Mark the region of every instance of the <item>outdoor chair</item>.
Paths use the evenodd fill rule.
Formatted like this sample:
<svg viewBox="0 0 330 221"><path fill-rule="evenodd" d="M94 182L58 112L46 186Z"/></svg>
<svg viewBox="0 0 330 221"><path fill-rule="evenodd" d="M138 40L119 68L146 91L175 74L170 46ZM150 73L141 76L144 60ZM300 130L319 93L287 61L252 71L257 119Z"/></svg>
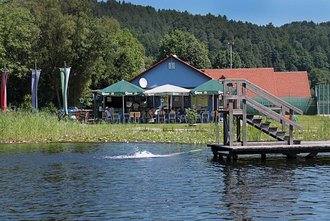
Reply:
<svg viewBox="0 0 330 221"><path fill-rule="evenodd" d="M113 117L112 120L113 123L119 123L120 121L120 117L119 113L114 113L112 117Z"/></svg>
<svg viewBox="0 0 330 221"><path fill-rule="evenodd" d="M201 123L205 123L203 122L208 123L209 121L209 113L207 112L203 112L201 115Z"/></svg>
<svg viewBox="0 0 330 221"><path fill-rule="evenodd" d="M135 113L134 116L134 122L136 123L140 123L141 113L139 112L133 112Z"/></svg>
<svg viewBox="0 0 330 221"><path fill-rule="evenodd" d="M168 122L171 123L176 123L176 114L174 113L170 113L168 118Z"/></svg>
<svg viewBox="0 0 330 221"><path fill-rule="evenodd" d="M179 115L177 119L178 122L181 123L185 123L186 122L185 115Z"/></svg>
<svg viewBox="0 0 330 221"><path fill-rule="evenodd" d="M130 112L129 115L129 122L134 122L135 120L135 112Z"/></svg>
<svg viewBox="0 0 330 221"><path fill-rule="evenodd" d="M212 122L218 122L220 115L218 111L212 111L211 114Z"/></svg>
<svg viewBox="0 0 330 221"><path fill-rule="evenodd" d="M166 123L166 119L165 114L159 114L158 113L157 118L158 123Z"/></svg>
<svg viewBox="0 0 330 221"><path fill-rule="evenodd" d="M130 119L130 114L128 113L124 113L123 123L129 123Z"/></svg>

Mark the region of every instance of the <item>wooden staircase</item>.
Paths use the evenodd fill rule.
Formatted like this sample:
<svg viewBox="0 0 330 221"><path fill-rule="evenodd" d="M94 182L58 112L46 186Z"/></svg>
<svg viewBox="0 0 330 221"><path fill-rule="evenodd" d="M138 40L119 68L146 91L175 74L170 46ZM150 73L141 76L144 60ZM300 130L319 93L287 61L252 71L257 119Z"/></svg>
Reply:
<svg viewBox="0 0 330 221"><path fill-rule="evenodd" d="M264 119L257 117L256 117L253 115L247 115L247 123L255 128L256 128L268 135L279 141L289 141L290 137L286 133L286 132L282 130L277 127L272 127L270 124L272 123L268 121L264 122L261 121ZM293 140L294 143L300 143L300 141L298 140Z"/></svg>
<svg viewBox="0 0 330 221"><path fill-rule="evenodd" d="M223 109L219 111L223 114L224 118L223 122L224 126L224 145L234 146L234 133L233 129L234 119L235 117L237 122L236 131L236 141L240 143L244 146L247 144L246 127L247 123L281 142L285 141L289 145L298 143L301 141L294 140L293 136L294 128L302 130L302 127L292 120L294 114L302 114L301 110L246 80L238 79L221 79L224 86L223 96ZM247 110L248 106L259 112L262 115L281 123L281 128L275 127L268 121L263 121L263 118L257 117L253 115L248 115ZM272 108L271 108L259 103L247 96L248 91L258 96L267 100L273 104ZM289 128L287 135L286 128Z"/></svg>

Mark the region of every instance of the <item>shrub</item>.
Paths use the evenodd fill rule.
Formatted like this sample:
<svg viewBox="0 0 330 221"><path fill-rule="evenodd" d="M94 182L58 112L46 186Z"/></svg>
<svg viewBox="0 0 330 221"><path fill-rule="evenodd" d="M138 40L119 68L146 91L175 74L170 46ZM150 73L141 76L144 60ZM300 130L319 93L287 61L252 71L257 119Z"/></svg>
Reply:
<svg viewBox="0 0 330 221"><path fill-rule="evenodd" d="M186 117L187 123L191 124L195 124L196 123L198 118L198 114L196 110L194 109L189 108L187 109L186 110Z"/></svg>

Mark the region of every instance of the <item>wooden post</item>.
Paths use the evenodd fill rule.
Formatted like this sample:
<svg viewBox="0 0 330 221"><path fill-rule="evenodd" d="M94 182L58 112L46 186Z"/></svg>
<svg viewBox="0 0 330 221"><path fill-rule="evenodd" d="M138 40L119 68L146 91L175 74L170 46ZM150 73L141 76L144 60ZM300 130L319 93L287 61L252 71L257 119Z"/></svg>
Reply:
<svg viewBox="0 0 330 221"><path fill-rule="evenodd" d="M291 145L293 144L293 135L294 129L292 125L290 123L289 128L289 140L288 144ZM290 120L293 120L293 110L290 110Z"/></svg>
<svg viewBox="0 0 330 221"><path fill-rule="evenodd" d="M297 157L297 153L293 152L292 153L288 153L284 154L287 156L287 159L296 159Z"/></svg>
<svg viewBox="0 0 330 221"><path fill-rule="evenodd" d="M233 116L234 118L233 113L233 102L231 99L229 102L229 146L233 146L234 133L233 132Z"/></svg>
<svg viewBox="0 0 330 221"><path fill-rule="evenodd" d="M228 145L229 143L228 132L229 134L228 128L228 124L227 111L223 111L223 139L224 139L223 141L224 145Z"/></svg>
<svg viewBox="0 0 330 221"><path fill-rule="evenodd" d="M286 122L282 120L281 121L282 127L282 131L285 131L286 127L285 129ZM284 118L285 116L285 111L284 106L281 106L281 114Z"/></svg>
<svg viewBox="0 0 330 221"><path fill-rule="evenodd" d="M216 134L216 143L219 144L220 144L220 117L215 117L216 121L216 131L217 129ZM218 110L214 113L218 115Z"/></svg>
<svg viewBox="0 0 330 221"><path fill-rule="evenodd" d="M226 109L228 104L228 100L226 98L228 91L229 93L227 84L224 80L223 82L223 108Z"/></svg>
<svg viewBox="0 0 330 221"><path fill-rule="evenodd" d="M246 84L244 82L242 86L243 93L243 97L242 108L243 112L242 127L242 136L243 140L241 141L243 141L242 145L245 146L247 145L247 109L246 98L245 100L246 96L246 92L247 92L246 88Z"/></svg>
<svg viewBox="0 0 330 221"><path fill-rule="evenodd" d="M240 117L238 116L236 116L236 124L237 124L236 128L236 132L237 142L241 142L241 123L240 125L241 121L240 123Z"/></svg>
<svg viewBox="0 0 330 221"><path fill-rule="evenodd" d="M236 104L235 107L237 109L241 109L242 91L243 93L242 88L242 83L240 82L239 81L236 85L236 92L239 98L239 99L236 100Z"/></svg>

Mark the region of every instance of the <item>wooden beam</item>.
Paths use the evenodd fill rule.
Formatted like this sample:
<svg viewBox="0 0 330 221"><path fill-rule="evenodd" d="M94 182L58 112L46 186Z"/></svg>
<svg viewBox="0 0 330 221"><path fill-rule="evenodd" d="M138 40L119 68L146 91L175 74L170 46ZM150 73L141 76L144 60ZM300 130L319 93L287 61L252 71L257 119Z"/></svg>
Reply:
<svg viewBox="0 0 330 221"><path fill-rule="evenodd" d="M252 91L273 103L274 104L280 107L283 106L286 111L289 112L290 109L299 114L303 114L303 111L302 111L298 108L273 95L261 88L256 85L255 85L248 81L246 81L247 83L247 89Z"/></svg>
<svg viewBox="0 0 330 221"><path fill-rule="evenodd" d="M243 140L241 141L243 141L242 145L245 146L247 142L247 108L246 99L245 99L247 92L246 85L244 82L242 85L242 89L244 100L243 98L242 105L243 114L242 117L242 136Z"/></svg>
<svg viewBox="0 0 330 221"><path fill-rule="evenodd" d="M241 132L241 124L240 117L238 116L236 116L236 138L237 142L241 142L242 141Z"/></svg>
<svg viewBox="0 0 330 221"><path fill-rule="evenodd" d="M229 103L229 131L228 129L229 135L229 146L233 146L234 133L233 128L233 103L231 100Z"/></svg>
<svg viewBox="0 0 330 221"><path fill-rule="evenodd" d="M247 103L254 108L259 111L267 115L267 116L272 118L277 121L283 120L284 121L288 124L290 125L290 124L299 129L302 130L303 128L299 125L292 121L287 119L284 117L261 104L249 98L246 98Z"/></svg>

